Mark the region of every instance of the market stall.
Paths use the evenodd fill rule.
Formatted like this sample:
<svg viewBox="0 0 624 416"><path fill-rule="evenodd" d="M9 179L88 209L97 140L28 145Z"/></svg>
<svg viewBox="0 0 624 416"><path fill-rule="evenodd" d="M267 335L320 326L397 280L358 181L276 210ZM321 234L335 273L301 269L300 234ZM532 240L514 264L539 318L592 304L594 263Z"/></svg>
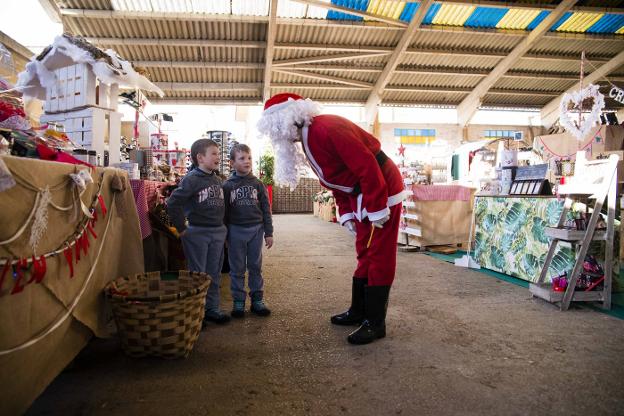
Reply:
<svg viewBox="0 0 624 416"><path fill-rule="evenodd" d="M508 196L476 196L475 201L475 241L474 258L482 267L516 277L531 282L537 281L541 268L545 261L549 246L549 240L546 234L546 227L556 225L563 208L563 201L554 197ZM553 258L552 272L559 274L569 269L574 262L574 253L572 249L560 247Z"/></svg>
<svg viewBox="0 0 624 416"><path fill-rule="evenodd" d="M399 231L399 243L419 247L439 245L457 245L464 244L469 240L470 220L472 213L472 201L475 189L456 185L427 185L413 184L408 187L410 194L403 204L402 219Z"/></svg>
<svg viewBox="0 0 624 416"><path fill-rule="evenodd" d="M108 320L102 290L107 283L118 276L143 272L143 259L140 228L132 192L125 172L112 168L92 170L69 164L5 156L0 157L8 169L2 176L3 190L0 194L0 302L0 314L5 318L0 323L0 365L3 369L0 380L4 386L4 400L0 401L0 414L22 414L30 404L78 353L92 336L107 337L106 325Z"/></svg>

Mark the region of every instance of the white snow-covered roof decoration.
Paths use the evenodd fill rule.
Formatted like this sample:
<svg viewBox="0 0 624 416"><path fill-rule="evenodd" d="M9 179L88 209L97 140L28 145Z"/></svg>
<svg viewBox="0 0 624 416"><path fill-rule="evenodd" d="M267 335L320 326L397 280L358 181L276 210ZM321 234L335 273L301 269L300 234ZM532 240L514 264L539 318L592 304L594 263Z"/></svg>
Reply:
<svg viewBox="0 0 624 416"><path fill-rule="evenodd" d="M46 88L53 87L57 81L54 71L60 68L79 63L89 64L100 81L108 85L117 83L121 88L137 88L164 96L163 91L134 69L131 63L123 59L113 49L101 50L82 38L64 34L61 36L57 36L52 44L47 47L40 55L34 58L26 65L26 69L18 75L18 80L16 87L26 96L41 99L46 99Z"/></svg>

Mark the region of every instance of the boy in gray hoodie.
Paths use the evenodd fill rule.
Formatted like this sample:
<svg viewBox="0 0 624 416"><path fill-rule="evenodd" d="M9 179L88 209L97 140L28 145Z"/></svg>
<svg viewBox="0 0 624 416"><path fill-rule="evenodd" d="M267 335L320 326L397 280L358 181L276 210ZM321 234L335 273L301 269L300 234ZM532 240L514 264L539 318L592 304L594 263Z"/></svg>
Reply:
<svg viewBox="0 0 624 416"><path fill-rule="evenodd" d="M251 173L252 165L251 149L246 145L238 144L232 147L230 154L230 161L233 171L230 177L223 185L226 204L226 222L228 229L228 250L233 303L232 316L239 318L244 316L246 295L245 288L245 273L248 269L248 283L251 301L250 311L260 316L268 316L270 311L263 302L264 284L262 274L262 252L263 238L267 248L271 248L273 244L273 228L269 202L264 184Z"/></svg>
<svg viewBox="0 0 624 416"><path fill-rule="evenodd" d="M167 200L167 210L173 224L179 232L189 270L207 273L212 280L207 293L204 320L204 325L208 321L223 324L230 320L230 316L222 312L219 307L220 303L219 286L223 261L224 246L227 230L224 224L225 206L221 179L214 171L218 169L220 161L218 144L211 139L201 139L194 142L191 148L191 156L194 168L183 178L179 185ZM188 227L185 220L188 220Z"/></svg>

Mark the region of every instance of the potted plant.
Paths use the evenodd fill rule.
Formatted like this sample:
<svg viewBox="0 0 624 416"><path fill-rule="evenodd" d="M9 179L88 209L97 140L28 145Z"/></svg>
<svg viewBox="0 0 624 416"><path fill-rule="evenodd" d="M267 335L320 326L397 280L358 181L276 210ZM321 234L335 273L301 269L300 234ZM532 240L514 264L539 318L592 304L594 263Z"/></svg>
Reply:
<svg viewBox="0 0 624 416"><path fill-rule="evenodd" d="M271 153L266 153L259 159L259 177L266 187L269 201L271 207L272 209L273 189L274 157Z"/></svg>

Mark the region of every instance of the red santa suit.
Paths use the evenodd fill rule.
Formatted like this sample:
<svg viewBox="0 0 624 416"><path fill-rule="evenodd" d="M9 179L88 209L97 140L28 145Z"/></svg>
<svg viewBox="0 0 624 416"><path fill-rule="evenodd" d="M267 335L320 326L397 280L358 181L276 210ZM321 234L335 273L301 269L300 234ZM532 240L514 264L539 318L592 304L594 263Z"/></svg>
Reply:
<svg viewBox="0 0 624 416"><path fill-rule="evenodd" d="M358 263L353 277L360 278L367 278L369 286L388 286L392 284L396 269L396 250L401 208L401 202L404 198L404 188L401 175L395 164L381 152L380 143L376 138L347 119L333 115L318 115L312 119L311 125L302 128L302 139L304 152L323 186L333 191L338 208L340 224L353 219L356 224L356 248ZM389 215L389 220L383 224L383 228L373 227L371 221L379 220Z"/></svg>

